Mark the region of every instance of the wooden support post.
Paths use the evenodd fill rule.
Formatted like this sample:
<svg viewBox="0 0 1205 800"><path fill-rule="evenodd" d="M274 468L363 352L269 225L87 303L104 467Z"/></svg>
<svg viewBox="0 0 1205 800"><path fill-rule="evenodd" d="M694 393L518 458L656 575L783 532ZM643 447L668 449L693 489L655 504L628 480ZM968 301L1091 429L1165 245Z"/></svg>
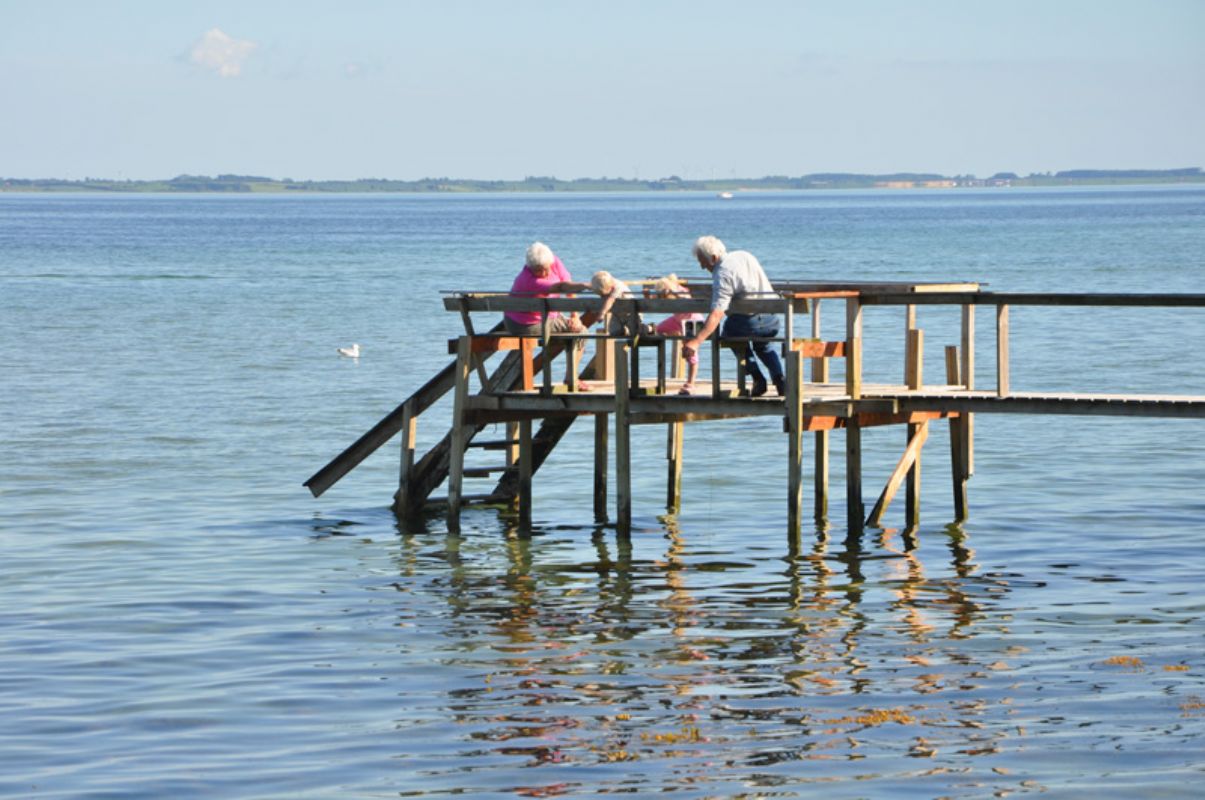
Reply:
<svg viewBox="0 0 1205 800"><path fill-rule="evenodd" d="M923 365L924 343L923 330L915 328L915 313L911 313L910 322L912 326L908 331L906 375L906 384L910 390L920 390L923 386ZM918 452L914 461L907 472L905 494L906 512L906 528L911 529L919 528L920 514L921 470L920 452ZM908 423L906 427L907 443L909 446L920 434L923 426L927 437L927 423L923 424Z"/></svg>
<svg viewBox="0 0 1205 800"><path fill-rule="evenodd" d="M534 388L534 363L535 339L525 338L520 340L521 376L521 388L525 391L532 391Z"/></svg>
<svg viewBox="0 0 1205 800"><path fill-rule="evenodd" d="M460 527L460 515L463 490L464 452L466 444L466 430L472 430L464 425L464 411L467 403L471 362L471 339L467 336L462 336L458 339L453 402L453 421L450 442L448 489L448 527L450 532L458 532Z"/></svg>
<svg viewBox="0 0 1205 800"><path fill-rule="evenodd" d="M518 502L520 527L525 530L530 529L532 517L532 482L534 469L532 419L524 419L519 421Z"/></svg>
<svg viewBox="0 0 1205 800"><path fill-rule="evenodd" d="M958 346L946 346L944 351L945 355L946 379L949 386L955 388L961 386L960 379L960 374Z"/></svg>
<svg viewBox="0 0 1205 800"><path fill-rule="evenodd" d="M506 423L506 438L508 443L505 448L505 463L509 469L517 469L519 464L520 452L519 448L520 428L518 421L510 421ZM509 499L512 505L517 506L518 496L516 495Z"/></svg>
<svg viewBox="0 0 1205 800"><path fill-rule="evenodd" d="M613 353L610 337L597 340L594 364L594 380L601 382L614 382Z"/></svg>
<svg viewBox="0 0 1205 800"><path fill-rule="evenodd" d="M786 394L787 424L789 440L788 451L788 530L789 544L793 547L797 545L802 532L802 518L803 450L803 426L802 403L803 379L803 356L798 350L789 349L786 354Z"/></svg>
<svg viewBox="0 0 1205 800"><path fill-rule="evenodd" d="M975 387L975 305L965 304L962 308L962 324L961 377L966 389L971 392ZM974 474L974 457L973 440L974 420L972 414L968 413L960 416L962 427L962 444L966 478Z"/></svg>
<svg viewBox="0 0 1205 800"><path fill-rule="evenodd" d="M904 370L904 383L909 385L909 370L914 358L913 351L912 331L916 330L916 304L910 304L905 307L905 347Z"/></svg>
<svg viewBox="0 0 1205 800"><path fill-rule="evenodd" d="M824 527L828 521L829 499L830 449L830 431L823 430L815 432L814 497L814 519L818 526Z"/></svg>
<svg viewBox="0 0 1205 800"><path fill-rule="evenodd" d="M858 297L847 298L846 325L846 391L850 398L856 400L861 398L862 377L861 373L862 359L862 308Z"/></svg>
<svg viewBox="0 0 1205 800"><path fill-rule="evenodd" d="M465 295L458 298L459 310L465 330L466 334L473 337L475 333L474 327L468 309L468 299ZM485 369L484 363L485 357L479 354L474 354L472 358L473 364L477 371L481 389L484 393L488 384L488 376Z"/></svg>
<svg viewBox="0 0 1205 800"><path fill-rule="evenodd" d="M792 297L784 297L784 340L781 349L781 353L784 363L788 353L792 348L792 344L794 341L794 305Z"/></svg>
<svg viewBox="0 0 1205 800"><path fill-rule="evenodd" d="M571 338L566 341L565 353L567 361L566 372L566 384L569 392L576 392L578 388L579 358L580 351L577 346L579 340Z"/></svg>
<svg viewBox="0 0 1205 800"><path fill-rule="evenodd" d="M666 508L668 513L675 514L681 510L681 489L683 460L682 453L684 441L684 422L672 422L667 425L667 483ZM681 353L682 341L674 340L670 349L670 357L673 362L671 372L675 380L682 378L685 368Z"/></svg>
<svg viewBox="0 0 1205 800"><path fill-rule="evenodd" d="M953 486L953 500L955 521L966 520L967 502L967 483L965 465L965 453L962 442L963 436L963 420L961 416L951 418L949 422L951 454L951 466ZM947 383L953 386L960 385L958 347L948 345L945 350L946 356Z"/></svg>
<svg viewBox="0 0 1205 800"><path fill-rule="evenodd" d="M722 325L721 323L712 334L710 338L711 344L712 395L716 399L721 398L721 348L719 335Z"/></svg>
<svg viewBox="0 0 1205 800"><path fill-rule="evenodd" d="M625 340L617 340L614 344L614 360L616 375L615 410L616 506L616 526L620 535L629 535L631 528L631 476L629 415L630 401L629 374L630 357L634 350Z"/></svg>
<svg viewBox="0 0 1205 800"><path fill-rule="evenodd" d="M815 433L814 474L814 518L817 525L822 528L827 524L828 510L830 431L818 429ZM829 362L827 358L820 357L812 360L812 381L816 383L827 383L829 379ZM812 338L821 339L820 300L814 300L812 310Z"/></svg>
<svg viewBox="0 0 1205 800"><path fill-rule="evenodd" d="M828 362L826 358L820 357L812 359L811 374L812 382L828 382ZM822 338L821 334L820 299L812 300L811 337L818 340Z"/></svg>
<svg viewBox="0 0 1205 800"><path fill-rule="evenodd" d="M662 395L666 394L667 388L666 339L659 339L656 343L657 373L657 381L656 388L657 394Z"/></svg>
<svg viewBox="0 0 1205 800"><path fill-rule="evenodd" d="M607 520L608 466L608 415L604 413L599 413L594 416L594 512L595 520L601 522Z"/></svg>
<svg viewBox="0 0 1205 800"><path fill-rule="evenodd" d="M628 380L626 384L632 392L640 389L640 350L633 341L628 350Z"/></svg>
<svg viewBox="0 0 1205 800"><path fill-rule="evenodd" d="M417 417L414 412L415 405L412 398L404 403L401 430L401 452L398 489L394 499L395 512L403 516L412 515L418 510L412 507L413 503L410 488L414 467L417 432Z"/></svg>
<svg viewBox="0 0 1205 800"><path fill-rule="evenodd" d="M867 520L867 525L871 527L880 527L882 517L897 491L914 464L919 460L921 449L928 436L928 421L916 425L916 433L908 443L904 453L901 457Z"/></svg>
<svg viewBox="0 0 1205 800"><path fill-rule="evenodd" d="M1002 304L997 307L997 394L1001 397L1007 396L1010 390L1009 381L1010 368L1009 363L1009 305Z"/></svg>
<svg viewBox="0 0 1205 800"><path fill-rule="evenodd" d="M547 396L552 394L553 388L552 363L554 356L552 348L551 329L551 312L547 300L544 300L541 320L541 357L542 385L540 389L541 394Z"/></svg>
<svg viewBox="0 0 1205 800"><path fill-rule="evenodd" d="M748 386L749 360L753 357L750 353L749 345L742 343L741 345L731 347L732 351L736 357L737 361L736 378L738 396L746 396L748 392Z"/></svg>
<svg viewBox="0 0 1205 800"><path fill-rule="evenodd" d="M863 530L865 515L862 494L862 477L861 426L859 418L855 415L848 418L846 428L846 468L847 532L850 537L860 534Z"/></svg>
<svg viewBox="0 0 1205 800"><path fill-rule="evenodd" d="M920 390L923 386L923 350L924 342L923 329L911 329L908 333L908 359L905 371L905 382L909 390Z"/></svg>

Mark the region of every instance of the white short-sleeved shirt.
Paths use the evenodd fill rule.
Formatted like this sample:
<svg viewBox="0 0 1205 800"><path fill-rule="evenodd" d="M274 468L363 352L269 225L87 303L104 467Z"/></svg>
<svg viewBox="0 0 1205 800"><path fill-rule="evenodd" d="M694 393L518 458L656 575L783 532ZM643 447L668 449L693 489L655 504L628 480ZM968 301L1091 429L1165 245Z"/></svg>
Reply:
<svg viewBox="0 0 1205 800"><path fill-rule="evenodd" d="M711 308L727 311L732 299L748 296L769 296L774 290L769 280L757 259L748 251L734 251L726 254L717 265L713 272L712 279L713 283Z"/></svg>

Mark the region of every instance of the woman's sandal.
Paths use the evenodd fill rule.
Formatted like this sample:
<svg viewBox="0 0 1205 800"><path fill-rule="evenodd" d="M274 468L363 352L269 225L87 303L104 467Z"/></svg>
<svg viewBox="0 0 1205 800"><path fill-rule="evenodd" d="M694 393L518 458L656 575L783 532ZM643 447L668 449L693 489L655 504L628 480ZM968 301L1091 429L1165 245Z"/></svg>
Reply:
<svg viewBox="0 0 1205 800"><path fill-rule="evenodd" d="M694 385L689 383L682 385L677 394L679 395L686 396L693 395L694 391Z"/></svg>

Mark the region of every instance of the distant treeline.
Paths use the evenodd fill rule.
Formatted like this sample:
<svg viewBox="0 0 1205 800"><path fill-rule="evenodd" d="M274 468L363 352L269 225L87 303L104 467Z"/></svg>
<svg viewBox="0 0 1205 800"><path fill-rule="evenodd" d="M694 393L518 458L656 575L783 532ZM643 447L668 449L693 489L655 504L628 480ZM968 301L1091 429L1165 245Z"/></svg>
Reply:
<svg viewBox="0 0 1205 800"><path fill-rule="evenodd" d="M936 188L998 186L1039 186L1144 183L1205 182L1201 167L1164 170L1105 170L1083 169L1031 174L1023 177L1011 172L999 172L987 178L965 175L946 176L930 173L863 174L855 173L818 173L794 177L777 175L754 178L690 180L673 175L652 180L601 177L565 180L549 176L531 176L515 181L433 178L406 181L383 178L312 181L249 175L223 174L215 176L181 175L169 180L117 180L94 178L79 180L0 178L0 191L171 192L279 193L298 192L358 193L371 192L424 193L513 192L706 191L840 189L929 187Z"/></svg>

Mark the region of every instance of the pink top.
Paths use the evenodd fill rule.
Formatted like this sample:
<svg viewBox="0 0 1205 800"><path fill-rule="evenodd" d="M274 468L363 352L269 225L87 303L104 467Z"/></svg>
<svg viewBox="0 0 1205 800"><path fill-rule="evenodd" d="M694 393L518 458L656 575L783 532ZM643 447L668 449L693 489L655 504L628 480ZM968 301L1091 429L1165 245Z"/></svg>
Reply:
<svg viewBox="0 0 1205 800"><path fill-rule="evenodd" d="M704 314L696 312L677 312L658 323L655 329L657 332L669 335L684 335L687 322L702 322L707 318ZM680 291L673 293L669 296L682 298L691 297L690 292L683 286Z"/></svg>
<svg viewBox="0 0 1205 800"><path fill-rule="evenodd" d="M679 312L674 314L663 322L668 323L672 321L684 330L684 324L688 322L701 322L706 319L706 315L698 312Z"/></svg>
<svg viewBox="0 0 1205 800"><path fill-rule="evenodd" d="M551 287L561 282L572 281L572 277L559 258L555 256L548 274L542 278L538 278L525 266L514 280L510 292L511 296L532 297L541 297L558 296L550 292ZM504 315L520 325L538 325L542 319L539 311L507 311ZM550 319L560 315L556 312L549 312Z"/></svg>

